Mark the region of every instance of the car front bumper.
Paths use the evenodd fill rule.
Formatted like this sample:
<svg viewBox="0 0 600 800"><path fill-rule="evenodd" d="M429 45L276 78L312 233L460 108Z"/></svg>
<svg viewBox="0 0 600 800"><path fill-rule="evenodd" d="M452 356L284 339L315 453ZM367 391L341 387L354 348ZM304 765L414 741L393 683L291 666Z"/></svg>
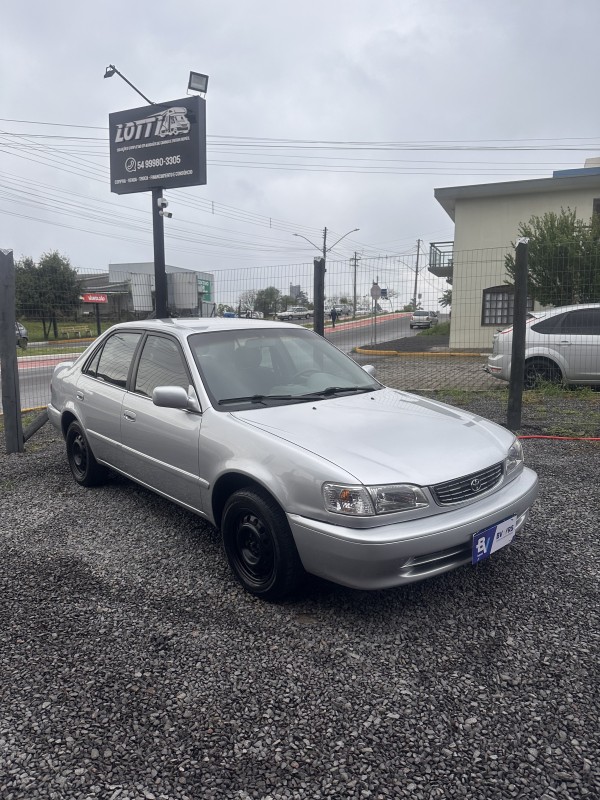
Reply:
<svg viewBox="0 0 600 800"><path fill-rule="evenodd" d="M411 583L452 570L464 564L471 563L473 535L513 515L517 517L516 529L518 534L523 528L530 508L537 497L538 481L536 473L525 467L520 475L495 493L472 504L452 510L442 509L435 515L368 529L347 528L295 515L287 515L302 563L307 571L336 583L358 589L382 589Z"/></svg>

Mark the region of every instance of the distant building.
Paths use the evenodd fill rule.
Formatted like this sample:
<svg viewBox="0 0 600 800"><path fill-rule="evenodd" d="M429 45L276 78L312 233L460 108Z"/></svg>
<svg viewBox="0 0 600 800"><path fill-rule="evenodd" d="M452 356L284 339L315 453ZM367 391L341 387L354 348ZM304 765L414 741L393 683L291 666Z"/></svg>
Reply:
<svg viewBox="0 0 600 800"><path fill-rule="evenodd" d="M143 316L152 313L154 306L155 278L153 262L110 263L108 272L82 277L82 289L106 293L108 297L108 304L101 309L102 314L120 319L124 316ZM166 265L168 305L170 313L179 316L209 316L214 314L215 305L214 298L214 274L188 270L171 265Z"/></svg>

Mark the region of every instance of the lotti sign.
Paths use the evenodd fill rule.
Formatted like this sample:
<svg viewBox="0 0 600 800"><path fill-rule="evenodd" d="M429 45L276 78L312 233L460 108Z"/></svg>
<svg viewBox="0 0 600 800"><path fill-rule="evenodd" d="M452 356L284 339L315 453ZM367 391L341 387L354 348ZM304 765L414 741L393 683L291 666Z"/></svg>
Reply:
<svg viewBox="0 0 600 800"><path fill-rule="evenodd" d="M85 303L107 303L108 299L107 294L101 293L86 293L81 296L81 300Z"/></svg>
<svg viewBox="0 0 600 800"><path fill-rule="evenodd" d="M157 188L165 189L206 184L206 139L205 100L197 95L170 102L136 108L110 114L109 119L111 191L120 194L147 191Z"/></svg>

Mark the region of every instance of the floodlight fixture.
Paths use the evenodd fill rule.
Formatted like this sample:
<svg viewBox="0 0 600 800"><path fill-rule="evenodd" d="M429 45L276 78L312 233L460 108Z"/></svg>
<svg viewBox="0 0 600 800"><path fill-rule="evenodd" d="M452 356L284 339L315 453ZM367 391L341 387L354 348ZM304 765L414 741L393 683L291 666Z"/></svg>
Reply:
<svg viewBox="0 0 600 800"><path fill-rule="evenodd" d="M188 91L194 91L202 94L206 94L207 90L208 79L208 75L190 71L188 87Z"/></svg>

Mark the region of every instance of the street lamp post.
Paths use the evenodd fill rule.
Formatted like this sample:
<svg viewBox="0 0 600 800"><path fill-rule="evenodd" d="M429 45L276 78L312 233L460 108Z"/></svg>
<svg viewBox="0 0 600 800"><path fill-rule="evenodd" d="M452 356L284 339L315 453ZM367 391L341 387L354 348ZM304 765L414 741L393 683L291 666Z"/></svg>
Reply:
<svg viewBox="0 0 600 800"><path fill-rule="evenodd" d="M123 75L114 65L110 64L105 71L104 78L109 78L116 74L117 74L143 98L148 104L153 105L152 101L145 96L140 90Z"/></svg>
<svg viewBox="0 0 600 800"><path fill-rule="evenodd" d="M358 228L349 231L341 237L331 246L327 248L327 228L325 227L323 233L322 257L318 259L314 258L314 279L313 284L314 304L313 327L314 331L322 336L324 335L324 275L326 271L326 261L327 253L331 250L343 239L350 234L359 230ZM320 251L320 248L302 234L294 233L293 235L304 239L316 249Z"/></svg>

